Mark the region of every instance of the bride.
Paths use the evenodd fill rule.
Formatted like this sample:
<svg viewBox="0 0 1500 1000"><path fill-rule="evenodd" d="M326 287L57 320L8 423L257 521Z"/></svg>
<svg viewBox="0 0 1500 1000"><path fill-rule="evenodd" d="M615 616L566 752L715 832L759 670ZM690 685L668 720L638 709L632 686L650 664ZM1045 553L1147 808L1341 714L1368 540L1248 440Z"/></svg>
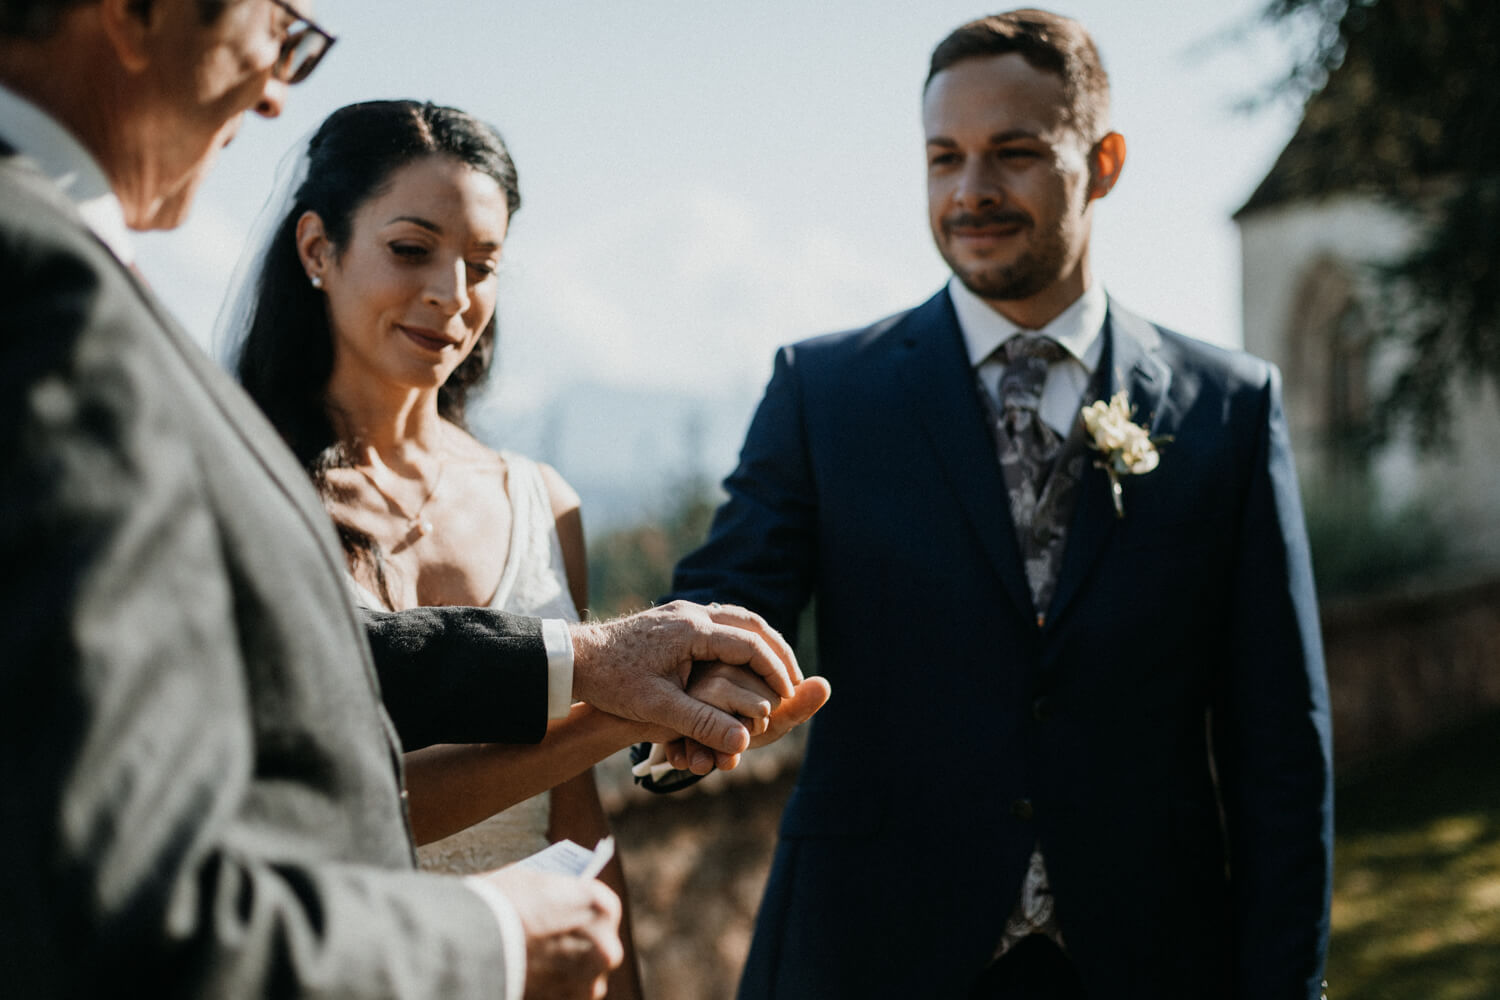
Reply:
<svg viewBox="0 0 1500 1000"><path fill-rule="evenodd" d="M336 110L314 133L278 208L253 281L228 315L238 377L306 467L332 517L345 552L351 588L367 606L396 610L426 605L488 606L536 617L575 619L587 604L587 573L578 496L554 470L512 451L492 451L468 433L465 402L488 375L495 348L496 276L510 219L520 204L515 167L495 130L459 110L409 101L377 101ZM423 867L463 873L497 868L565 837L590 847L608 831L590 766L619 749L644 741L672 742L674 737L577 703L536 746L474 745L425 747L405 754L411 825ZM826 682L810 678L785 702L743 669L708 667L695 670L693 692L747 721L754 747L772 741L811 716L829 697ZM627 962L610 977L610 997L639 997L640 987L626 908L621 928ZM617 855L601 877L625 900L625 883ZM674 763L687 767L683 747L675 742Z"/></svg>
<svg viewBox="0 0 1500 1000"><path fill-rule="evenodd" d="M350 585L367 606L396 610L425 605L489 606L531 616L576 620L587 603L587 574L578 496L554 470L513 451L493 451L472 437L465 425L465 401L487 376L495 348L496 275L510 218L520 204L515 168L502 140L489 126L456 109L401 101L356 104L331 114L309 141L304 177L266 248L236 363L240 379L305 463L335 523L347 557ZM406 754L411 823L424 868L472 873L503 866L565 837L590 847L609 831L589 765L639 738L638 727L580 705L537 747L430 747ZM609 997L639 997L641 988L630 940L627 905L621 927L627 961L611 976ZM618 853L601 877L627 902ZM501 790L505 799L536 793L494 816Z"/></svg>

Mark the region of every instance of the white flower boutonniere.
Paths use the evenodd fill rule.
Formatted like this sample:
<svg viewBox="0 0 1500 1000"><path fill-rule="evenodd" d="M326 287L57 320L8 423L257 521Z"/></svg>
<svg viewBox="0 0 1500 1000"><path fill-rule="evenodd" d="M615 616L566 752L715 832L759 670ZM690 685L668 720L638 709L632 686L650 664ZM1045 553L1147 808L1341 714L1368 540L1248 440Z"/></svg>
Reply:
<svg viewBox="0 0 1500 1000"><path fill-rule="evenodd" d="M1104 456L1094 464L1106 471L1111 485L1111 493L1117 517L1123 519L1123 490L1120 477L1126 475L1143 475L1156 469L1161 458L1156 444L1168 441L1170 437L1152 438L1144 427L1131 421L1133 414L1126 391L1120 390L1107 402L1099 400L1083 408L1082 415L1093 448Z"/></svg>

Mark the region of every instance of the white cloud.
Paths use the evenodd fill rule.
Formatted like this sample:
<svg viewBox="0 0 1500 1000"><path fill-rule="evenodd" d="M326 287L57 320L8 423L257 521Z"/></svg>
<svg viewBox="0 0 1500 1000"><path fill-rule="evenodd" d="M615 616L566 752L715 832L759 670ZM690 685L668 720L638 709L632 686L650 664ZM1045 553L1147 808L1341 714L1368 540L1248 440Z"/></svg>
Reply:
<svg viewBox="0 0 1500 1000"><path fill-rule="evenodd" d="M764 380L776 345L824 331L860 325L921 300L939 285L943 273L918 233L904 245L859 246L824 223L805 226L758 211L749 200L703 184L680 195L664 195L588 215L587 221L568 221L544 233L551 220L538 216L512 234L509 249L519 258L501 287L509 369L516 379L532 383L587 379L613 384L694 392Z"/></svg>

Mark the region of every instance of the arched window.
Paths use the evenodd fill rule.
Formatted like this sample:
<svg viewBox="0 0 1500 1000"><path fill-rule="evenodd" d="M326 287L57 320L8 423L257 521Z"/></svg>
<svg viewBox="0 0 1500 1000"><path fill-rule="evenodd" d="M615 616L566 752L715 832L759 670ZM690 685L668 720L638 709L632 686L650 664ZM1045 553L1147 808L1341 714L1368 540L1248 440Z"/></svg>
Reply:
<svg viewBox="0 0 1500 1000"><path fill-rule="evenodd" d="M1289 350L1286 377L1289 412L1315 453L1307 457L1318 467L1315 471L1336 481L1361 477L1368 468L1372 399L1370 386L1372 337L1355 281L1347 265L1326 256L1309 267L1300 283L1288 325Z"/></svg>

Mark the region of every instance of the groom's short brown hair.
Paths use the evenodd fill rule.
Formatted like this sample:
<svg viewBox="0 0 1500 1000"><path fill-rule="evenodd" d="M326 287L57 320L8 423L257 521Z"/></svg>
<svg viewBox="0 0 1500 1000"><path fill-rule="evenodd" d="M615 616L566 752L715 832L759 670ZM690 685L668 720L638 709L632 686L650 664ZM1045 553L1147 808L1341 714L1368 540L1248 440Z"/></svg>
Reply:
<svg viewBox="0 0 1500 1000"><path fill-rule="evenodd" d="M963 60L1015 53L1021 55L1032 67L1058 75L1064 84L1067 120L1090 147L1108 131L1110 97L1109 80L1094 42L1080 23L1067 17L1039 9L1021 9L973 20L955 29L934 48L925 87L936 75Z"/></svg>

